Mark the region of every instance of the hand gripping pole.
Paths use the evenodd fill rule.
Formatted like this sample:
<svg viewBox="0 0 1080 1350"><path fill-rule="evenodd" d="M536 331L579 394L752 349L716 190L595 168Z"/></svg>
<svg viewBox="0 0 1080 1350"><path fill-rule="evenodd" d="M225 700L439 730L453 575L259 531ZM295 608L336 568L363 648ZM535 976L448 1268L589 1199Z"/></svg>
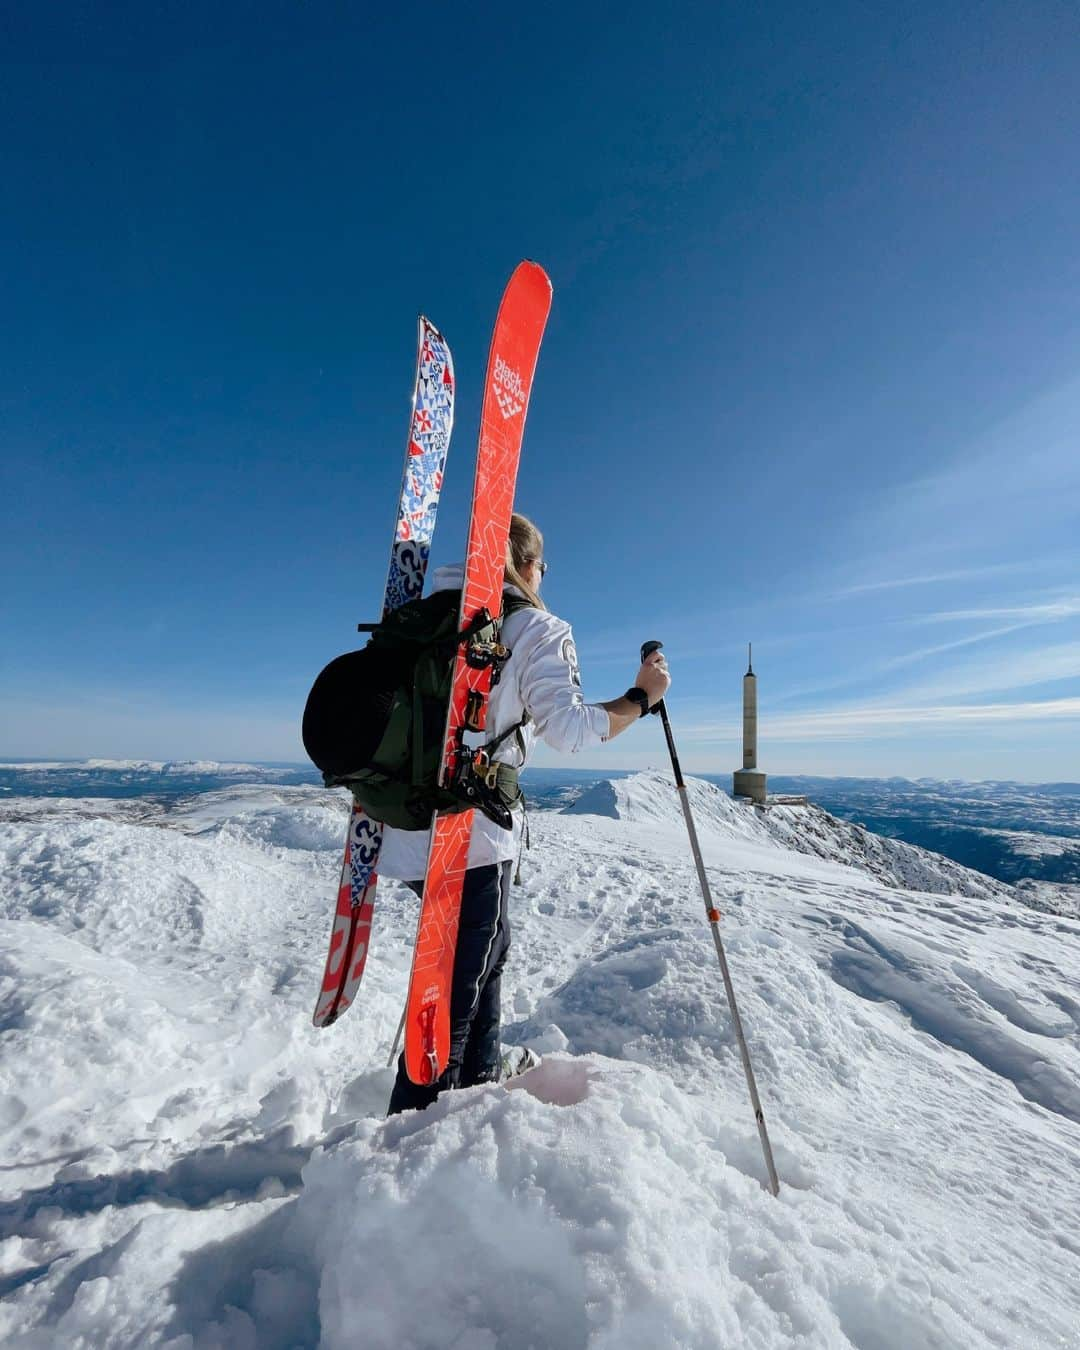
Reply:
<svg viewBox="0 0 1080 1350"><path fill-rule="evenodd" d="M663 698L651 711L660 715L670 755L676 785L690 840L691 848L721 971L769 1178L769 1188L774 1196L779 1193L779 1181L774 1162L769 1138L723 945L719 929L720 913L713 902L689 801L687 788L680 766L665 702ZM642 663L653 652L662 648L662 642L650 641L643 645L641 651Z"/></svg>

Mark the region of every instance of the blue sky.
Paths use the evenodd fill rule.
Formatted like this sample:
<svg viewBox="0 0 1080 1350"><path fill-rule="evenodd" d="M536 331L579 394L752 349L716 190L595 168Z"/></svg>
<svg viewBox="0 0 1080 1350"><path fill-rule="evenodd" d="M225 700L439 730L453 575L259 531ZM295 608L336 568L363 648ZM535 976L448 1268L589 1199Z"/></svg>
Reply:
<svg viewBox="0 0 1080 1350"><path fill-rule="evenodd" d="M1080 763L1080 18L1072 4L442 7L269 4L10 7L1 22L0 518L0 755L300 759L299 718L309 682L379 603L408 411L417 310L430 314L454 347L460 394L434 560L451 562L463 548L484 360L501 286L521 256L544 263L556 294L534 388L517 501L547 533L548 603L575 625L588 698L613 698L632 680L642 639L664 639L676 679L669 702L687 767L720 773L738 762L740 680L750 639L760 680L763 768L792 772L1077 779ZM663 762L652 723L580 762L616 768Z"/></svg>

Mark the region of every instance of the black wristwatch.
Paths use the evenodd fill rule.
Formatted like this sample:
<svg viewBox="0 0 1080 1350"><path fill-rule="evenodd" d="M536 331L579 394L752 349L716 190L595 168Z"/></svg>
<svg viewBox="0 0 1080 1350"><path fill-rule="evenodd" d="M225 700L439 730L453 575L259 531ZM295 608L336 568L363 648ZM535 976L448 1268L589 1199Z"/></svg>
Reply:
<svg viewBox="0 0 1080 1350"><path fill-rule="evenodd" d="M636 686L627 690L624 697L637 704L640 710L640 716L642 717L648 714L650 710L648 696L645 690Z"/></svg>

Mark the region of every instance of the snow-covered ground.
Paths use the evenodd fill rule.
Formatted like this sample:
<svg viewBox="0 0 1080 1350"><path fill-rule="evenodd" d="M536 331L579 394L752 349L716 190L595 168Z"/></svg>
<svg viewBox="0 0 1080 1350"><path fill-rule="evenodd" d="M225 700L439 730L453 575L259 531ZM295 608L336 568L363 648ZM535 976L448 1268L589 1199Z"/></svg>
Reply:
<svg viewBox="0 0 1080 1350"><path fill-rule="evenodd" d="M8 799L0 819L0 1134L0 1342L11 1347L341 1347L478 1350L698 1347L1036 1347L1080 1344L1080 921L1021 904L1008 886L796 806L761 814L696 781L691 792L783 1187L778 1199L766 1192L759 1143L674 790L660 775L603 783L570 813L534 815L523 886L513 892L514 947L503 990L507 1037L543 1049L544 1065L512 1084L451 1094L424 1113L383 1121L391 1074L384 1066L403 997L417 902L404 886L382 884L366 981L359 1004L332 1029L316 1033L309 1021L323 960L346 811L342 798L307 787L232 786L170 811L154 803Z"/></svg>

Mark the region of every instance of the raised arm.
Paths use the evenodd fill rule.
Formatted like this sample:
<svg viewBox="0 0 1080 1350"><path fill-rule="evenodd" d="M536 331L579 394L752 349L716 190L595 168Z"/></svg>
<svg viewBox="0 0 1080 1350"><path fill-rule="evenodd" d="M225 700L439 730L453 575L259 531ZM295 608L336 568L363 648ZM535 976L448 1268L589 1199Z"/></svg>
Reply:
<svg viewBox="0 0 1080 1350"><path fill-rule="evenodd" d="M534 722L537 734L555 750L572 752L613 739L643 714L640 701L625 695L609 702L590 704L584 701L575 646L569 625L552 617L529 651L523 655L520 683L523 704ZM655 652L640 668L634 686L644 691L649 708L663 697L671 682L662 652Z"/></svg>
<svg viewBox="0 0 1080 1350"><path fill-rule="evenodd" d="M650 709L663 698L671 682L666 661L661 651L654 651L641 666L632 688L643 691ZM611 701L597 705L608 711L610 730L605 740L613 739L643 715L642 700L632 697L629 693Z"/></svg>

